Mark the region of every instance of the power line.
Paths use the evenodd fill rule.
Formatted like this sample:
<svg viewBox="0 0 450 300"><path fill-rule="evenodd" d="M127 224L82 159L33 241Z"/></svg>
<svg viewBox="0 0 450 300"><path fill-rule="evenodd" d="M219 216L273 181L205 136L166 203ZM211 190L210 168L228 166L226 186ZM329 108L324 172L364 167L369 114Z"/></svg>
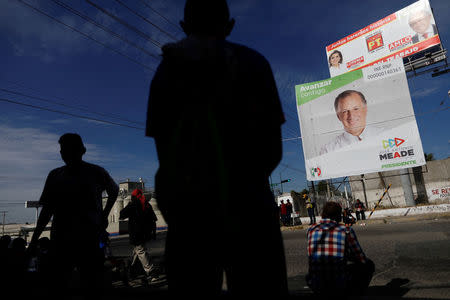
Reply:
<svg viewBox="0 0 450 300"><path fill-rule="evenodd" d="M105 120L98 119L76 114L66 112L52 109L44 107L28 104L25 103L12 100L3 98L0 98L0 101L15 104L34 108L42 110L44 110L56 113L67 115L78 118L85 119L98 122L103 123L119 126L135 129L142 130L144 130L144 128L137 127L125 124L113 122Z"/></svg>
<svg viewBox="0 0 450 300"><path fill-rule="evenodd" d="M110 117L122 120L127 122L136 124L140 125L144 125L144 122L137 122L122 118L122 116L118 114L110 113L108 114L95 112L88 109L87 106L70 106L66 104L59 102L46 99L45 100L41 100L43 101L59 105L68 107L82 111L84 111L99 115L104 116ZM43 92L37 89L25 86L23 83L21 83L14 81L2 79L0 79L2 81L8 82L23 88L31 90L35 92L42 93L44 93ZM52 95L50 97L58 99L62 101L72 101L65 98L60 97ZM28 97L35 97L23 94L23 96ZM3 89L6 93L9 90ZM45 98L41 98L39 99L43 99Z"/></svg>
<svg viewBox="0 0 450 300"><path fill-rule="evenodd" d="M169 37L174 40L177 40L177 38L172 35L155 24L148 19L131 8L121 1L119 0L114 0L121 5L126 8L134 14L142 19L146 22L158 29L161 32L165 34Z"/></svg>
<svg viewBox="0 0 450 300"><path fill-rule="evenodd" d="M107 15L113 19L129 29L129 30L133 31L159 48L161 48L162 44L158 41L154 39L147 34L126 22L102 7L96 4L89 0L84 0L88 3L103 13Z"/></svg>
<svg viewBox="0 0 450 300"><path fill-rule="evenodd" d="M176 28L181 32L182 31L178 25L170 21L170 20L163 16L163 15L153 8L143 0L140 0L141 3L145 6L151 10L166 21L170 24L174 26Z"/></svg>
<svg viewBox="0 0 450 300"><path fill-rule="evenodd" d="M6 89L0 88L0 91L6 92L8 93L26 97L49 103L56 104L65 107L75 109L102 116L107 117L112 117L111 115L100 113L86 109L81 108L61 103L44 98L30 95L19 92ZM114 118L131 123L141 125L145 124L142 122L137 122L122 118L118 117L114 117Z"/></svg>
<svg viewBox="0 0 450 300"><path fill-rule="evenodd" d="M299 137L287 138L282 139L283 142L288 141L294 141L295 140L296 141L300 139L302 139L302 138L300 135Z"/></svg>
<svg viewBox="0 0 450 300"><path fill-rule="evenodd" d="M100 119L88 117L86 116L75 114L70 113L62 111L52 109L40 106L38 106L16 101L10 99L0 98L0 101L15 104L34 108L62 114L67 115L78 118L90 120L108 124L114 125L131 128L134 129L144 130L144 128L137 127L128 125L126 124L118 123ZM296 138L282 139L282 141L287 141L296 139L300 139L302 137L294 137Z"/></svg>
<svg viewBox="0 0 450 300"><path fill-rule="evenodd" d="M280 165L285 167L286 168L291 169L291 170L299 172L303 174L306 174L306 171L290 167L290 166L286 164L280 163Z"/></svg>
<svg viewBox="0 0 450 300"><path fill-rule="evenodd" d="M106 32L125 42L130 45L148 55L158 60L160 60L160 56L157 55L152 53L141 47L135 43L122 36L106 27L87 16L82 14L81 12L77 10L63 2L56 0L50 0L52 1L56 4L62 7L90 23L100 28Z"/></svg>
<svg viewBox="0 0 450 300"><path fill-rule="evenodd" d="M22 0L16 0L19 2L38 12L43 15L44 15L58 23L69 28L74 31L93 41L114 52L120 55L141 66L153 72L155 72L155 70L149 66L145 65L131 57L115 49L100 41L99 41L85 33L61 21L54 17L35 7Z"/></svg>

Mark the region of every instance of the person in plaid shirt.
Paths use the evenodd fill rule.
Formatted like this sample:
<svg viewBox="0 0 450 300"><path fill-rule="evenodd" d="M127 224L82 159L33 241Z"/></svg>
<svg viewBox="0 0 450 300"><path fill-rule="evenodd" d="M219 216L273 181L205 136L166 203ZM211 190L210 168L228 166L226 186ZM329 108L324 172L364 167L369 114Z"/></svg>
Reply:
<svg viewBox="0 0 450 300"><path fill-rule="evenodd" d="M342 208L337 202L327 202L323 209L321 222L312 225L307 232L309 264L309 272L306 279L308 284L313 291L318 294L327 294L334 295L343 294L362 295L367 288L371 280L374 270L374 264L371 260L367 258L359 244L354 230L339 223L342 217Z"/></svg>

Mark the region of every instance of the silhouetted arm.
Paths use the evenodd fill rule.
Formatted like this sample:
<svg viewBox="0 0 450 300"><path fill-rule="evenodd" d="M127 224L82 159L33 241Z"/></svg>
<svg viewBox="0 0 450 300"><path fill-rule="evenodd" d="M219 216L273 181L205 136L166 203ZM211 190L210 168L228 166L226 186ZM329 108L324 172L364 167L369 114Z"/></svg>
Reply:
<svg viewBox="0 0 450 300"><path fill-rule="evenodd" d="M120 211L120 214L119 219L122 220L123 220L130 217L130 211L132 208L132 204L130 201L127 206Z"/></svg>
<svg viewBox="0 0 450 300"><path fill-rule="evenodd" d="M54 181L53 179L55 175L55 170L52 170L48 175L40 198L39 203L42 207L42 208L37 221L35 230L34 231L28 248L30 252L34 252L38 240L49 222L54 213L53 196L55 187L53 183Z"/></svg>
<svg viewBox="0 0 450 300"><path fill-rule="evenodd" d="M28 248L30 252L34 252L35 249L38 241L42 233L46 227L50 220L53 214L53 210L47 206L43 206L43 207L37 221L36 227L34 231Z"/></svg>
<svg viewBox="0 0 450 300"><path fill-rule="evenodd" d="M105 189L108 195L108 198L105 206L103 210L103 217L104 227L106 228L108 225L108 217L114 204L117 199L119 191L119 187L109 175L105 170L106 182Z"/></svg>

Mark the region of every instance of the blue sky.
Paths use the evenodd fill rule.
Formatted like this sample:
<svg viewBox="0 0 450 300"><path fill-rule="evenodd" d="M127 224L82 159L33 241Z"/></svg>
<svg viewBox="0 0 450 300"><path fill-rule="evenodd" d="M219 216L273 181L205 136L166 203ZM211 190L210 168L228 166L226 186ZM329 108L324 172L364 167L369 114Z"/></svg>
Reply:
<svg viewBox="0 0 450 300"><path fill-rule="evenodd" d="M144 127L149 85L159 60L148 53L158 56L160 50L148 37L161 44L185 37L179 28L172 25L182 19L184 0L129 0L124 2L163 30L157 29L113 0L97 0L93 1L145 33L139 35L96 9L83 0L61 1L124 37L145 51L141 51L95 26L48 0L22 0L103 43L107 48L37 12L16 0L1 0L0 5L0 76L0 98L88 117L84 119L0 101L0 210L8 210L7 222L34 221L34 210L22 207L25 200L38 200L46 177L50 170L63 164L59 155L58 137L65 132L78 132L84 139L87 150L84 160L104 166L117 182L129 178L136 181L141 176L151 188L158 163L153 140L144 136ZM287 121L283 126L283 138L299 137L300 132L295 103L294 85L329 78L325 46L414 2L385 0L363 1L229 0L231 14L236 20L236 26L228 40L255 48L268 59L273 69ZM449 111L429 112L449 105L450 73L434 78L427 74L409 80L410 90L425 153L432 152L438 160L450 156ZM301 190L306 186L301 140L285 141L283 159L272 176L274 182L288 178L293 180L284 186L284 191ZM450 43L450 0L430 0L444 46ZM91 119L98 119L125 124L134 128L102 123ZM5 90L12 91L40 98L28 98ZM150 4L163 18L142 3Z"/></svg>

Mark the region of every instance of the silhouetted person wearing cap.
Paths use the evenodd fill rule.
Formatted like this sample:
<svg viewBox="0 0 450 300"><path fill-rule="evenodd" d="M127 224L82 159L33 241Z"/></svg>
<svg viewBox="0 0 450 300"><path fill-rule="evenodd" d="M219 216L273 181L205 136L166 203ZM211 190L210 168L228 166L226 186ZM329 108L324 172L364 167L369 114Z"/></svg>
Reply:
<svg viewBox="0 0 450 300"><path fill-rule="evenodd" d="M118 195L118 187L106 170L99 166L85 162L81 159L86 151L81 138L78 134L66 133L60 137L59 142L61 149L61 156L66 165L52 170L49 174L39 201L42 207L29 247L30 252L34 251L40 236L52 217L51 231L50 235L51 245L52 278L47 279L51 288L55 289L55 298L63 296L56 293L64 291L70 280L74 266L78 269L82 286L87 291L93 296L92 291L99 291L102 282L104 255L100 247L100 238L108 224L108 216ZM106 206L102 208L102 191L107 191L108 197Z"/></svg>
<svg viewBox="0 0 450 300"><path fill-rule="evenodd" d="M280 127L284 120L277 89L269 63L262 55L250 48L225 41L234 26L234 19L230 19L228 7L225 0L187 0L181 25L187 37L179 42L165 45L163 49L163 59L152 81L148 107L146 135L155 138L159 161L159 169L155 179L155 184L158 206L168 224L166 252L169 291L183 297L194 296L217 296L221 291L224 270L229 294L237 296L277 295L279 299L287 294L286 270L283 244L279 226L278 210L269 186L268 177L280 161L282 155Z"/></svg>

